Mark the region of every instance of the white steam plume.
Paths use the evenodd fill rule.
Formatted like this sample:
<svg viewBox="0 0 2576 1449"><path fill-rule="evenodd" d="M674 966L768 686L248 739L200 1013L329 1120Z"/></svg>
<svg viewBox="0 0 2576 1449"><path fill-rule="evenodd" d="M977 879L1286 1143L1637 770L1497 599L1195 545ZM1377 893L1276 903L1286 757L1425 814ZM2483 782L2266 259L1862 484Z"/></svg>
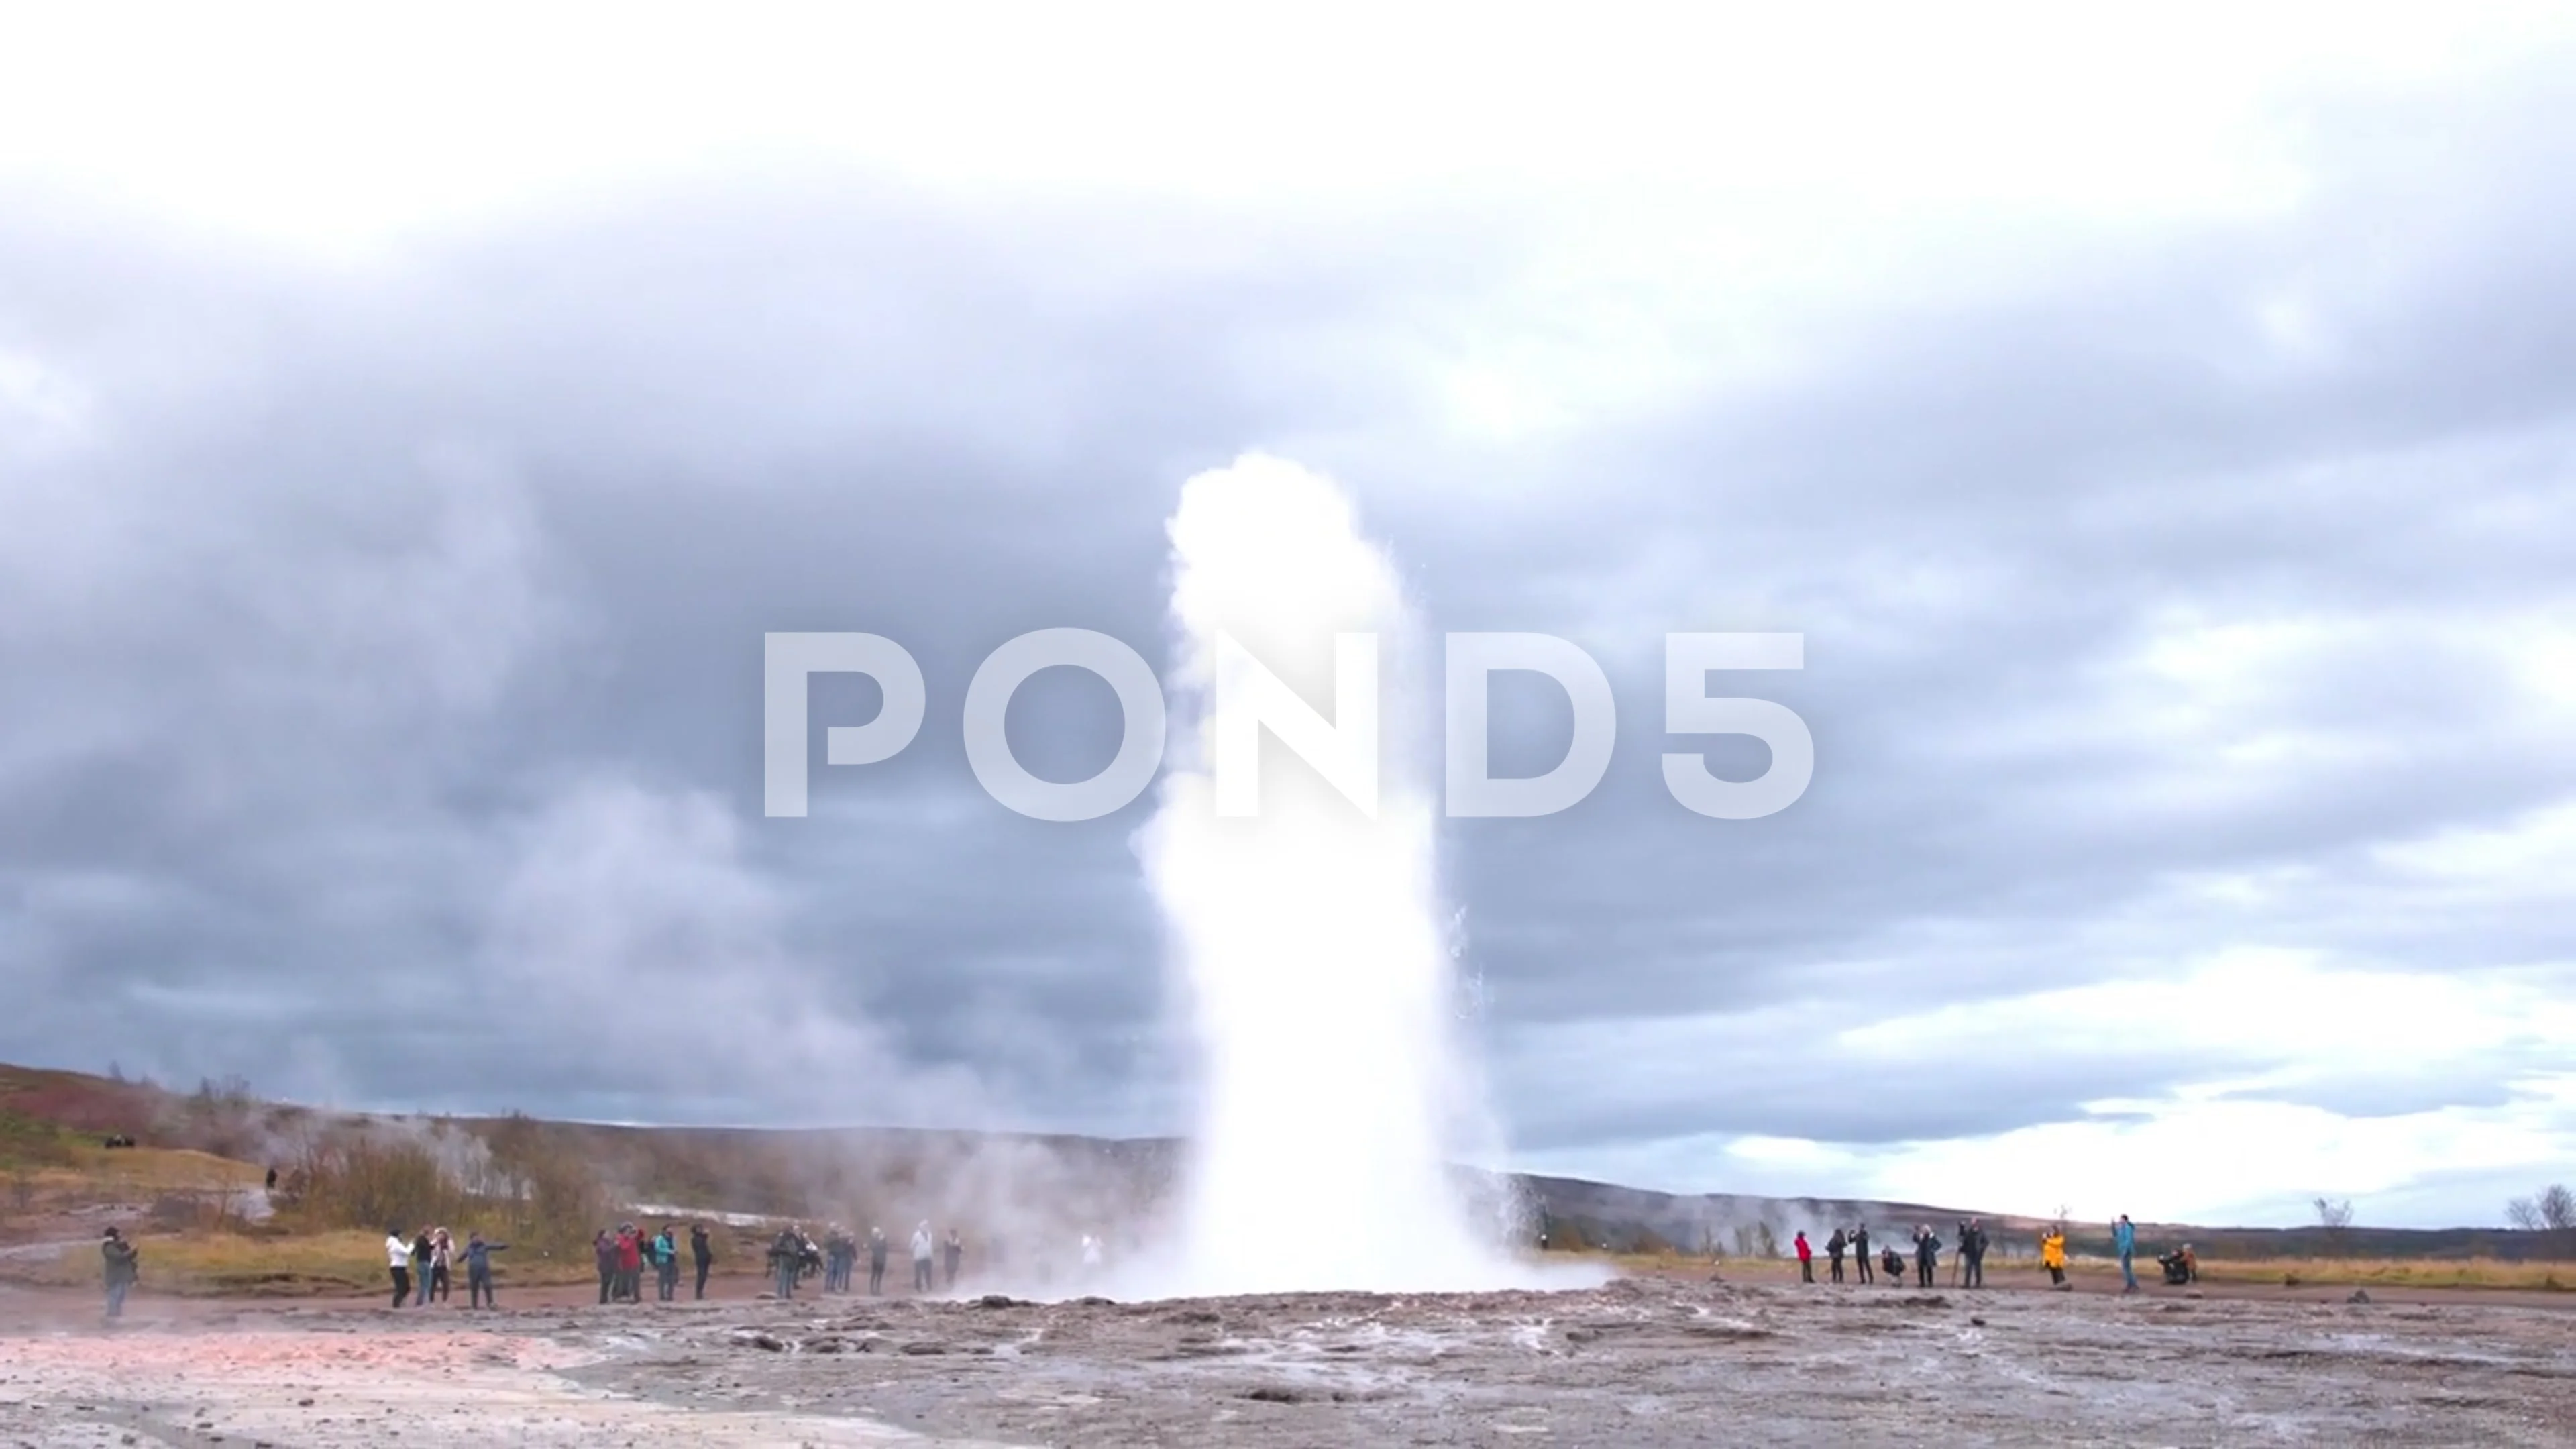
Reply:
<svg viewBox="0 0 2576 1449"><path fill-rule="evenodd" d="M1419 698L1417 632L1388 556L1361 536L1349 501L1332 482L1279 459L1251 456L1188 480L1172 523L1178 755L1139 850L1163 910L1197 1047L1203 1105L1188 1164L1174 1261L1148 1269L1158 1290L1195 1295L1304 1289L1462 1290L1492 1287L1527 1275L1471 1217L1449 1163L1485 1148L1481 1095L1452 1035L1456 987L1436 875L1437 807L1399 706ZM1379 812L1374 820L1275 739L1263 740L1258 817L1218 818L1210 766L1210 720L1227 636L1329 719L1344 720L1351 701L1335 699L1334 635L1347 630L1379 636L1389 728L1381 751Z"/></svg>

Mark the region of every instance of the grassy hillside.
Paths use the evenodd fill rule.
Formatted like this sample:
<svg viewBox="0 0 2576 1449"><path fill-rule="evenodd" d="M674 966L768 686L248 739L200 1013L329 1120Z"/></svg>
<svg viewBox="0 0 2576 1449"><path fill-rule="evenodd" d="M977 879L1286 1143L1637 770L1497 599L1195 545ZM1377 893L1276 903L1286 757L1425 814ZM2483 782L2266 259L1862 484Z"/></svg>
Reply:
<svg viewBox="0 0 2576 1449"><path fill-rule="evenodd" d="M1174 1141L877 1129L781 1130L628 1127L531 1119L369 1116L260 1101L239 1081L179 1091L111 1076L0 1066L0 1244L61 1235L115 1214L165 1233L228 1234L240 1244L207 1243L185 1271L212 1285L373 1283L373 1258L336 1233L378 1240L385 1224L479 1226L574 1262L593 1229L642 1207L882 1227L900 1239L921 1218L960 1228L982 1255L1051 1261L1087 1232L1142 1240L1158 1232L1182 1148ZM1779 1255L1800 1228L1819 1243L1834 1225L1867 1221L1883 1243L1928 1222L1947 1240L1968 1209L1914 1203L1668 1194L1566 1178L1524 1177L1485 1185L1517 1196L1531 1243L1566 1251L1745 1258ZM2552 1260L2566 1249L2544 1235L2499 1229L2252 1229L2143 1224L2140 1245L2150 1254L2189 1240L2214 1274L2231 1261L2268 1276L2283 1262L2333 1259L2394 1265L2435 1264L2465 1282L2478 1265ZM2037 1221L1986 1212L2001 1261L2034 1255ZM2108 1227L2076 1224L2069 1245L2076 1254L2108 1255ZM281 1176L275 1197L252 1193L273 1166ZM108 1136L132 1136L137 1148L105 1148Z"/></svg>

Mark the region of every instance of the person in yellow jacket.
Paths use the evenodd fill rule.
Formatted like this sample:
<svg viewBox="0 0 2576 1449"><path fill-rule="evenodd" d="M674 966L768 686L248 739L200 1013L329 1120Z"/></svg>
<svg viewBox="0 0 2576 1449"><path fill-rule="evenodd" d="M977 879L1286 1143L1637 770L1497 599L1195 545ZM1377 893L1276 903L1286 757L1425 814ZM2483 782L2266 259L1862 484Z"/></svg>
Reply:
<svg viewBox="0 0 2576 1449"><path fill-rule="evenodd" d="M2063 1287L2066 1283L2066 1263L2065 1240L2063 1228L2051 1227L2041 1236L2040 1245L2042 1262L2049 1272L2054 1286Z"/></svg>

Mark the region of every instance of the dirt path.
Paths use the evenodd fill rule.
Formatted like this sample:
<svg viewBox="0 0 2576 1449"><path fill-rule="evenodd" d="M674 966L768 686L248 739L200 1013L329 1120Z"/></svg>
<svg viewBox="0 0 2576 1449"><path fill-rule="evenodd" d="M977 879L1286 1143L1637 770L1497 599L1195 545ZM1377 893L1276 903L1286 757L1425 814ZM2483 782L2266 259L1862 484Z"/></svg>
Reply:
<svg viewBox="0 0 2576 1449"><path fill-rule="evenodd" d="M94 1304L56 1295L46 1324L0 1304L0 1443L338 1446L521 1443L960 1443L1253 1446L1975 1442L2010 1444L2564 1444L2576 1441L2576 1315L2462 1295L2428 1306L2003 1290L1975 1293L1723 1283L1657 1276L1584 1292L1399 1298L1330 1294L1139 1304L831 1300L626 1306L516 1306L488 1314L361 1305L143 1304L144 1322L102 1333Z"/></svg>

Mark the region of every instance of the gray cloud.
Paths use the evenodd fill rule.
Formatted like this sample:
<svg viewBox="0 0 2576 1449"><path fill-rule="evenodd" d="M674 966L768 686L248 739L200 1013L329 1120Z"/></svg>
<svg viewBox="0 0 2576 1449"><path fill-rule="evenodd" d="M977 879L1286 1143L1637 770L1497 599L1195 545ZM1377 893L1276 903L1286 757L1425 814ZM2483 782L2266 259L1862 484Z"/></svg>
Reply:
<svg viewBox="0 0 2576 1449"><path fill-rule="evenodd" d="M1299 228L1186 209L986 211L894 191L706 186L446 241L336 275L203 248L59 198L1 210L0 352L44 371L0 400L1 954L22 1001L0 1055L217 1074L357 1100L727 1120L975 1120L1117 1132L1176 1126L1153 918L1126 843L1144 805L1082 828L1035 826L984 800L965 770L955 720L972 665L1024 628L1080 623L1149 647L1161 638L1162 521L1180 478L1254 443L1286 448L1348 480L1441 626L1562 632L1609 664L1623 715L1613 774L1591 801L1543 822L1460 822L1450 863L1523 1140L1549 1150L1738 1131L1871 1143L1996 1133L2237 1066L2194 1049L1856 1067L1830 1031L1936 1006L2175 969L2224 944L2331 950L2366 968L2447 972L2576 960L2563 911L2525 899L2462 916L2373 851L2456 827L2493 827L2576 792L2576 765L2516 674L2512 630L2575 614L2576 285L2549 245L2576 218L2562 82L2538 79L2460 113L2354 111L2314 156L2314 193L2280 217L2033 235L1998 231L2008 282L1915 276L1912 305L1803 318L1790 364L1655 413L1504 448L1443 433L1421 374L1424 340L1460 311L1518 320L1515 270L1562 217L1503 206ZM1809 669L1760 686L1811 721L1822 764L1798 807L1754 826L1701 821L1662 794L1659 640L1696 627L1804 630ZM874 628L915 651L931 689L922 738L886 766L818 773L813 819L758 818L758 636L782 628ZM1550 1053L1547 1033L1589 1024L1794 1006L1816 1031L1747 1047L1716 1083ZM1041 773L1084 774L1112 748L1105 693L1042 681L1014 716L1015 738ZM2298 1098L2352 1114L2501 1101L2504 1074L2327 1083ZM2296 646L2221 679L2139 664L2196 625L2304 628ZM1567 725L1545 692L1502 699L1499 757L1543 764ZM2193 897L2191 881L2300 870L2255 905ZM864 715L865 689L831 687L817 718ZM2423 121L2448 149L2371 144Z"/></svg>

